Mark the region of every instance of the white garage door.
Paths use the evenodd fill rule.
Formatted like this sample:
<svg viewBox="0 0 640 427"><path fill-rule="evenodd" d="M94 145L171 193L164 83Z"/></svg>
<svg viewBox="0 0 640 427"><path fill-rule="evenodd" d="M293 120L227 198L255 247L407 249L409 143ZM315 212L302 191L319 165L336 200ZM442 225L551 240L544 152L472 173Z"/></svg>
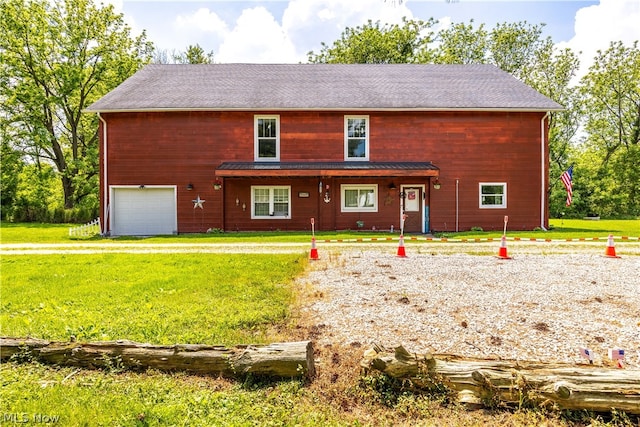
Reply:
<svg viewBox="0 0 640 427"><path fill-rule="evenodd" d="M142 188L134 187L112 188L111 235L148 235L173 234L177 232L177 221L175 187L146 187Z"/></svg>

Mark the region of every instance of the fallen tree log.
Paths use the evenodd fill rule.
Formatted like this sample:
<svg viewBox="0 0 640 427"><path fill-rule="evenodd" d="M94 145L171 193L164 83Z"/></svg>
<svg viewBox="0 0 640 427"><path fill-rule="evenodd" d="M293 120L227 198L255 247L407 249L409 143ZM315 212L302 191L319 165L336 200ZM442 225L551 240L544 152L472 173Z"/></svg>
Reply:
<svg viewBox="0 0 640 427"><path fill-rule="evenodd" d="M76 342L56 342L30 338L0 338L0 360L4 361L11 360L30 359L49 364L90 368L107 368L115 366L133 370L156 369L164 371L182 371L199 374L217 375L232 378L236 378L249 374L268 377L312 377L316 374L311 341L278 343L262 346L238 346L230 348L220 346L198 345L152 345L123 340L113 341L80 343Z"/></svg>
<svg viewBox="0 0 640 427"><path fill-rule="evenodd" d="M366 372L379 371L392 378L410 380L416 387L431 388L435 385L443 385L457 395L458 401L469 405L496 406L500 404L517 405L530 404L540 406L552 406L559 409L586 410L597 412L609 412L613 409L636 415L640 414L640 370L618 369L588 365L546 364L531 362L471 359L448 355L412 354L401 346L391 349L376 347L365 352L361 365Z"/></svg>

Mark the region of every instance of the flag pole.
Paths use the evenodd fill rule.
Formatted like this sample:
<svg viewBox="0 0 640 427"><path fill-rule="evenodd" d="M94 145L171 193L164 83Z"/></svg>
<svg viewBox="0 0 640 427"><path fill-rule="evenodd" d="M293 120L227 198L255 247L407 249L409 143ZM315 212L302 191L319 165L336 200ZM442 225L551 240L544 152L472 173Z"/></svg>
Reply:
<svg viewBox="0 0 640 427"><path fill-rule="evenodd" d="M564 186L567 192L566 206L570 206L572 202L572 184L573 164L559 177Z"/></svg>

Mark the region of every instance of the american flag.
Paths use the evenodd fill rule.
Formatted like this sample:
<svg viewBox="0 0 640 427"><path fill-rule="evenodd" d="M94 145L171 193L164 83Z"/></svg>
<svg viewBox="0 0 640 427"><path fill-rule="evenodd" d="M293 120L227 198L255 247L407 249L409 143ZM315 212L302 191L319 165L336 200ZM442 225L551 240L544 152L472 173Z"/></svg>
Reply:
<svg viewBox="0 0 640 427"><path fill-rule="evenodd" d="M588 360L589 360L590 363L593 363L593 354L592 350L584 348L580 348L580 355Z"/></svg>
<svg viewBox="0 0 640 427"><path fill-rule="evenodd" d="M567 193L566 206L570 205L572 201L572 181L573 165L572 165L562 174L560 178L566 189Z"/></svg>
<svg viewBox="0 0 640 427"><path fill-rule="evenodd" d="M624 360L625 356L624 350L622 349L610 349L608 350L609 358L612 360Z"/></svg>

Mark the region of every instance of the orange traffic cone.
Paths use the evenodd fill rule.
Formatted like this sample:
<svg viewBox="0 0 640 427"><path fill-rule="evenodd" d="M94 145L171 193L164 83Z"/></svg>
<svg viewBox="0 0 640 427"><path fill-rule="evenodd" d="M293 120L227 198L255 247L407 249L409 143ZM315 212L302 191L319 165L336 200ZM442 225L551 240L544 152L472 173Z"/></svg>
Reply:
<svg viewBox="0 0 640 427"><path fill-rule="evenodd" d="M608 242L605 253L605 257L618 258L621 256L617 256L615 250L613 235L610 234L608 237Z"/></svg>
<svg viewBox="0 0 640 427"><path fill-rule="evenodd" d="M501 245L499 249L498 255L497 257L501 259L512 259L507 254L506 240L506 236L504 234L501 239Z"/></svg>
<svg viewBox="0 0 640 427"><path fill-rule="evenodd" d="M398 258L399 257L407 257L405 250L404 243L403 235L400 235L399 241L399 245L397 253Z"/></svg>
<svg viewBox="0 0 640 427"><path fill-rule="evenodd" d="M316 246L316 240L314 236L312 239L312 244L311 248L310 257L308 257L312 260L317 260L319 259L318 252Z"/></svg>

